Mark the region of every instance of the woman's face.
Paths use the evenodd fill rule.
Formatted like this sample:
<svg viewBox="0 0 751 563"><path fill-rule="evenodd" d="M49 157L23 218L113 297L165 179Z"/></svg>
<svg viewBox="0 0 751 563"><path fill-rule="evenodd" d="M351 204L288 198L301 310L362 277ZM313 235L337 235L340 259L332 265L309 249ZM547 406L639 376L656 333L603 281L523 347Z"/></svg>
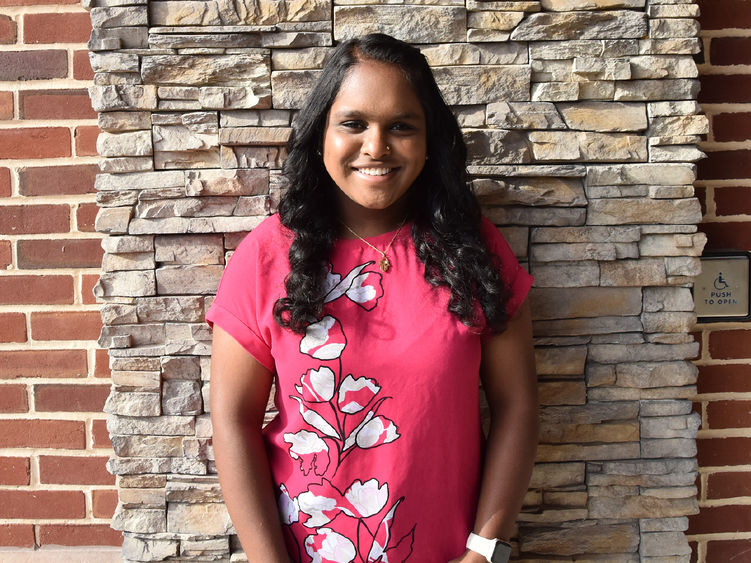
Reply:
<svg viewBox="0 0 751 563"><path fill-rule="evenodd" d="M328 114L324 138L323 160L325 168L339 189L339 202L344 221L353 221L359 216L375 211L387 210L399 202L423 169L426 158L426 127L424 111L412 87L397 66L366 60L356 64L345 78Z"/></svg>

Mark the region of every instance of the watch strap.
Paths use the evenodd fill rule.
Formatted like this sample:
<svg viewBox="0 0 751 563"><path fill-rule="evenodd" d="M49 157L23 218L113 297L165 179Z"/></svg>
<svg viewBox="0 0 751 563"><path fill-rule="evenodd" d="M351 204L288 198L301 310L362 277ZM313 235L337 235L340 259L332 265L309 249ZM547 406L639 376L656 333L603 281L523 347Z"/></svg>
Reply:
<svg viewBox="0 0 751 563"><path fill-rule="evenodd" d="M489 563L507 563L511 553L511 546L504 541L496 538L488 539L473 533L470 533L466 543L466 548L479 554L484 556Z"/></svg>

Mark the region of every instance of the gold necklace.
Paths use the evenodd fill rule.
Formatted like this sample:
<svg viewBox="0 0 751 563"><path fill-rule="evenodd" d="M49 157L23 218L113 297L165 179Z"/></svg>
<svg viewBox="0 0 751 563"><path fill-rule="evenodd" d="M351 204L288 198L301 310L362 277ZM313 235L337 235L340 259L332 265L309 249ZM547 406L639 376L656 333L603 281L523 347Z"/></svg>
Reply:
<svg viewBox="0 0 751 563"><path fill-rule="evenodd" d="M383 272L387 272L390 268L391 264L387 256L387 254L398 234L405 223L407 218L405 217L399 225L394 235L389 243L383 251L379 249L363 238L350 227L346 223L342 222L346 229L356 237L381 255L382 257L379 263L379 267Z"/></svg>

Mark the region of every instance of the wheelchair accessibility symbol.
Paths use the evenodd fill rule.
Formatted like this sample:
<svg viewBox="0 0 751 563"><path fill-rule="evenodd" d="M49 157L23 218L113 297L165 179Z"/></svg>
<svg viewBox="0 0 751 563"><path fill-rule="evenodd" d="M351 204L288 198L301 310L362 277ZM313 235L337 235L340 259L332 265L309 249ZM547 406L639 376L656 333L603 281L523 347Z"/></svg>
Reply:
<svg viewBox="0 0 751 563"><path fill-rule="evenodd" d="M722 272L719 272L717 277L715 279L713 284L715 289L719 291L727 289L729 286L725 280L723 276Z"/></svg>

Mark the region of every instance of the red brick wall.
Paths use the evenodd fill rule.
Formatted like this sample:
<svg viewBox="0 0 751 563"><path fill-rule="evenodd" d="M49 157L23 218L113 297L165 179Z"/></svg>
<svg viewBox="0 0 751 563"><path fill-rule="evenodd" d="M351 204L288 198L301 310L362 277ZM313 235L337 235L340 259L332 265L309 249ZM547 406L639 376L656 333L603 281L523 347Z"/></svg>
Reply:
<svg viewBox="0 0 751 563"><path fill-rule="evenodd" d="M101 327L99 309L90 291L98 276L101 257L100 236L93 231L96 212L93 182L96 171L96 115L90 107L87 89L93 77L85 45L90 33L90 19L77 0L0 0L0 547L120 545L120 535L108 527L116 501L113 478L105 468L111 449L101 411L109 389L107 355L95 345Z"/></svg>
<svg viewBox="0 0 751 563"><path fill-rule="evenodd" d="M696 408L701 412L703 421L698 442L700 513L690 519L689 535L695 550L694 561L717 563L749 560L751 529L751 323L713 323L699 325L697 330L702 344ZM702 89L700 99L704 112L710 117L711 131L702 147L709 157L701 162L697 192L704 201L705 217L701 229L708 234L707 250L718 249L751 250L751 0L700 0L704 59L700 65Z"/></svg>

